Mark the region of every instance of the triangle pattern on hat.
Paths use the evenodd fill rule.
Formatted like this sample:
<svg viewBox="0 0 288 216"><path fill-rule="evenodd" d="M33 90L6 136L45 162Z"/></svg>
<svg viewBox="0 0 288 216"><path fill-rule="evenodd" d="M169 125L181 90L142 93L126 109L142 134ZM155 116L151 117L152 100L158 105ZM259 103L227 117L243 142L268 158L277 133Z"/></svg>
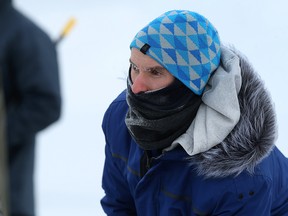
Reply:
<svg viewBox="0 0 288 216"><path fill-rule="evenodd" d="M174 24L172 23L163 23L163 27L164 25L174 36Z"/></svg>
<svg viewBox="0 0 288 216"><path fill-rule="evenodd" d="M202 77L205 77L210 75L211 70L211 66L210 62L202 65L203 66L202 69Z"/></svg>
<svg viewBox="0 0 288 216"><path fill-rule="evenodd" d="M168 16L177 15L179 12L176 10L172 10L174 11L171 11L165 14Z"/></svg>
<svg viewBox="0 0 288 216"><path fill-rule="evenodd" d="M162 20L162 23L168 24L167 23L173 24L173 22L169 17L165 16L164 16Z"/></svg>
<svg viewBox="0 0 288 216"><path fill-rule="evenodd" d="M163 60L162 53L162 49L156 48L152 50L150 48L149 51L150 55L154 57L158 62L162 62Z"/></svg>
<svg viewBox="0 0 288 216"><path fill-rule="evenodd" d="M191 38L187 36L186 37L186 42L188 50L194 50L198 49L198 45L197 47L198 41L198 37L194 37L197 39L196 43L197 43L196 45L192 39L191 41Z"/></svg>
<svg viewBox="0 0 288 216"><path fill-rule="evenodd" d="M199 75L199 78L203 77L202 76L202 65L194 65L196 66L192 66L192 68L195 72L195 73Z"/></svg>
<svg viewBox="0 0 288 216"><path fill-rule="evenodd" d="M211 59L215 58L216 54L213 50L212 52L212 49L209 48L208 50L210 58L210 62L211 60Z"/></svg>
<svg viewBox="0 0 288 216"><path fill-rule="evenodd" d="M190 80L192 80L200 78L199 74L196 72L195 71L192 67L189 67L189 72Z"/></svg>
<svg viewBox="0 0 288 216"><path fill-rule="evenodd" d="M178 77L178 72L179 66L175 64L165 64L163 65L168 71L169 69L169 71L173 76Z"/></svg>
<svg viewBox="0 0 288 216"><path fill-rule="evenodd" d="M210 62L210 57L208 49L201 49L200 54L201 58L201 62L202 64L206 64L206 63Z"/></svg>
<svg viewBox="0 0 288 216"><path fill-rule="evenodd" d="M196 21L192 21L190 22L187 23L192 27L193 30L194 28L195 33L198 34L198 22Z"/></svg>
<svg viewBox="0 0 288 216"><path fill-rule="evenodd" d="M148 39L147 41L150 46L158 48L161 48L161 45L158 43L160 43L160 39L159 34L157 35L151 35L146 39Z"/></svg>
<svg viewBox="0 0 288 216"><path fill-rule="evenodd" d="M173 35L163 35L163 36L171 46L172 49L172 47L175 48L175 44L174 37Z"/></svg>
<svg viewBox="0 0 288 216"><path fill-rule="evenodd" d="M189 75L188 77L189 67L185 66L182 66L178 68L178 77L182 80L190 80L190 79Z"/></svg>
<svg viewBox="0 0 288 216"><path fill-rule="evenodd" d="M187 66L188 64L189 59L188 58L187 52L185 51L178 50L177 52L176 50L177 64L183 66Z"/></svg>
<svg viewBox="0 0 288 216"><path fill-rule="evenodd" d="M185 36L187 35L186 28L186 23L177 23L177 27L181 29Z"/></svg>
<svg viewBox="0 0 288 216"><path fill-rule="evenodd" d="M163 49L171 58L175 64L177 63L174 61L178 61L177 60L176 50L172 48L173 49ZM170 64L172 64L172 61L170 61Z"/></svg>
<svg viewBox="0 0 288 216"><path fill-rule="evenodd" d="M207 21L207 19L200 15L195 13L195 19L200 23L206 23Z"/></svg>
<svg viewBox="0 0 288 216"><path fill-rule="evenodd" d="M175 17L174 22L179 24L182 23L186 23L187 22L186 17L185 15L179 14Z"/></svg>
<svg viewBox="0 0 288 216"><path fill-rule="evenodd" d="M172 11L171 13L167 14L167 15L173 23L176 23L176 21L175 21L177 17L178 14L175 10L174 12Z"/></svg>
<svg viewBox="0 0 288 216"><path fill-rule="evenodd" d="M215 56L216 57L212 59L211 62L213 65L214 63L214 68L215 68L219 65L220 59L220 52Z"/></svg>
<svg viewBox="0 0 288 216"><path fill-rule="evenodd" d="M197 21L196 17L195 19L195 14L193 14L193 17L191 13L190 15L189 11L186 15L187 21L191 22L192 21Z"/></svg>
<svg viewBox="0 0 288 216"><path fill-rule="evenodd" d="M195 46L195 50L198 49L199 49L199 42L198 35L191 35L189 36L188 36L190 40L194 43L196 47Z"/></svg>
<svg viewBox="0 0 288 216"><path fill-rule="evenodd" d="M175 52L182 57L180 58L184 59L182 60L186 62L186 65L190 66L189 65L189 59L190 61L188 51L178 50Z"/></svg>
<svg viewBox="0 0 288 216"><path fill-rule="evenodd" d="M208 46L207 40L207 36L204 34L198 34L199 48L200 49L207 48Z"/></svg>
<svg viewBox="0 0 288 216"><path fill-rule="evenodd" d="M177 36L186 36L186 35L181 28L179 28L175 23L174 28L174 34Z"/></svg>
<svg viewBox="0 0 288 216"><path fill-rule="evenodd" d="M186 34L189 35L197 35L197 33L195 29L193 28L192 27L189 23L186 23Z"/></svg>
<svg viewBox="0 0 288 216"><path fill-rule="evenodd" d="M192 56L196 59L199 64L203 63L202 62L201 59L201 55L199 50L192 50L188 52L191 54L192 54ZM194 59L193 58L193 62L195 62L196 63Z"/></svg>
<svg viewBox="0 0 288 216"><path fill-rule="evenodd" d="M159 31L158 30L160 29L155 29L158 27L156 26L149 26L148 29L147 33L148 35L152 35L156 34L159 35Z"/></svg>
<svg viewBox="0 0 288 216"><path fill-rule="evenodd" d="M160 44L161 48L166 49L172 49L176 46L174 46L174 41L173 40L171 41L166 40L166 38L169 39L169 37L165 37L162 35L160 35ZM171 44L172 42L173 44Z"/></svg>
<svg viewBox="0 0 288 216"><path fill-rule="evenodd" d="M160 23L158 24L157 22L157 26L155 23L148 28L148 33L147 31L148 35L156 34L160 34L161 33L160 28Z"/></svg>
<svg viewBox="0 0 288 216"><path fill-rule="evenodd" d="M137 35L137 38L144 36L147 36L147 32L146 34L147 31L145 31L141 30L143 31L139 31ZM147 28L146 27L146 29L147 29Z"/></svg>
<svg viewBox="0 0 288 216"><path fill-rule="evenodd" d="M134 46L134 44L138 47L142 47L144 44L141 40L138 39L134 40L133 44L130 44Z"/></svg>
<svg viewBox="0 0 288 216"><path fill-rule="evenodd" d="M173 37L174 29L175 28L172 28L172 32L170 28L168 28L167 29L167 25L169 27L169 24L165 25L166 24L161 24L159 30L160 33L161 31L161 34L168 35L172 35Z"/></svg>
<svg viewBox="0 0 288 216"><path fill-rule="evenodd" d="M207 29L205 22L198 22L198 33L201 34L207 34L206 27Z"/></svg>
<svg viewBox="0 0 288 216"><path fill-rule="evenodd" d="M208 46L212 46L210 45L214 42L213 41L210 35L206 35L206 38Z"/></svg>
<svg viewBox="0 0 288 216"><path fill-rule="evenodd" d="M215 55L216 51L217 53L215 43L211 43L211 45L209 47L210 51L212 51Z"/></svg>
<svg viewBox="0 0 288 216"><path fill-rule="evenodd" d="M195 85L197 89L200 89L201 85L201 78L192 80L191 81L194 85L194 87Z"/></svg>
<svg viewBox="0 0 288 216"><path fill-rule="evenodd" d="M145 43L146 41L147 43L147 35L144 36L142 36L135 39Z"/></svg>
<svg viewBox="0 0 288 216"><path fill-rule="evenodd" d="M201 94L201 91L198 86L197 86L192 82L194 81L190 81L189 85L190 84L189 86L191 90L192 88L193 90L193 92L199 95Z"/></svg>
<svg viewBox="0 0 288 216"><path fill-rule="evenodd" d="M200 65L201 64L198 60L192 53L191 55L191 50L190 52L186 52L188 53L189 61L189 65L191 66ZM199 53L200 56L200 54L198 50L197 50L194 51Z"/></svg>
<svg viewBox="0 0 288 216"><path fill-rule="evenodd" d="M176 38L174 38L175 46L176 48L177 46L177 49L183 50L187 50L186 37L187 36L180 36Z"/></svg>
<svg viewBox="0 0 288 216"><path fill-rule="evenodd" d="M201 90L202 88L202 92L205 87L208 81L208 79L210 77L208 77L204 79L201 79L200 88Z"/></svg>
<svg viewBox="0 0 288 216"><path fill-rule="evenodd" d="M170 53L170 55L167 53L167 50L169 49L162 49L162 55L163 59L162 57L163 62L165 65L168 64L176 64L175 62L170 56L171 54L172 56L174 55ZM176 54L175 55L176 57Z"/></svg>

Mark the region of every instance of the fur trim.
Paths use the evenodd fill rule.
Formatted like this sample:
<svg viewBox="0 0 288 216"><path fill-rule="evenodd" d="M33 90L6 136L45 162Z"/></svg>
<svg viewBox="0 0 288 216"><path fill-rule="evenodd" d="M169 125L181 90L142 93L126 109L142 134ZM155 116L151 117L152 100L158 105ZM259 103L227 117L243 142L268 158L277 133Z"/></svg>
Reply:
<svg viewBox="0 0 288 216"><path fill-rule="evenodd" d="M235 176L239 175L242 171L246 170L250 173L253 173L255 166L261 162L270 152L273 149L277 134L276 117L273 104L270 95L266 89L262 80L245 57L237 51L232 49L240 58L240 62L242 81L241 89L238 96L241 114L239 122L228 136L224 140L224 141L207 151L190 157L189 159L196 167L198 174L209 178L213 177L216 178L225 177L233 175Z"/></svg>

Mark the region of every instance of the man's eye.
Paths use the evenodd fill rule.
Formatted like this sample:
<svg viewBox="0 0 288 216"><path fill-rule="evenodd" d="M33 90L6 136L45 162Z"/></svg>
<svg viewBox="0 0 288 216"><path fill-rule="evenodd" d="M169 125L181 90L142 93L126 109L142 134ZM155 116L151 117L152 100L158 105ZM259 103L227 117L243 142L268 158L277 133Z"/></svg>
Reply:
<svg viewBox="0 0 288 216"><path fill-rule="evenodd" d="M160 71L153 69L149 72L153 75L156 76L160 76L162 73Z"/></svg>
<svg viewBox="0 0 288 216"><path fill-rule="evenodd" d="M136 65L132 64L131 65L132 70L136 71L137 73L139 71L138 67Z"/></svg>

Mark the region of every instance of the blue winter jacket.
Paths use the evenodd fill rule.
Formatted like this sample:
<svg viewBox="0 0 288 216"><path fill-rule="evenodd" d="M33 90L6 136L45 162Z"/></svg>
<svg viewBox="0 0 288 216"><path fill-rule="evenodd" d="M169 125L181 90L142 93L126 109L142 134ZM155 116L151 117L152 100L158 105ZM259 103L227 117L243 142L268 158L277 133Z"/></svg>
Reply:
<svg viewBox="0 0 288 216"><path fill-rule="evenodd" d="M230 216L234 215L241 216L288 216L288 161L277 148L273 145L275 133L275 114L273 109L270 105L269 98L265 89L258 78L245 60L241 58L243 84L239 96L239 101L241 109L241 118L238 124L225 140L206 152L201 153L194 156L189 156L180 145L169 152L146 152L139 147L130 136L124 121L128 108L126 101L126 91L122 92L112 103L105 114L102 125L106 141L105 153L106 157L102 184L105 194L101 202L103 209L107 215L124 216L130 215L147 216L176 216L180 215L201 216L213 215ZM254 108L259 105L266 108L264 112L261 107L256 113ZM250 92L258 92L259 94L252 97ZM228 142L236 144L231 149ZM239 161L241 165L241 170L236 165ZM258 117L265 120L258 121ZM257 99L258 103L252 102Z"/></svg>
<svg viewBox="0 0 288 216"><path fill-rule="evenodd" d="M59 118L61 109L61 102L57 55L54 44L45 32L44 32L30 20L18 11L12 5L11 0L0 0L0 71L3 82L5 97L7 131L8 157L9 161L10 209L11 214L34 216L34 170L35 140L37 133L53 123Z"/></svg>

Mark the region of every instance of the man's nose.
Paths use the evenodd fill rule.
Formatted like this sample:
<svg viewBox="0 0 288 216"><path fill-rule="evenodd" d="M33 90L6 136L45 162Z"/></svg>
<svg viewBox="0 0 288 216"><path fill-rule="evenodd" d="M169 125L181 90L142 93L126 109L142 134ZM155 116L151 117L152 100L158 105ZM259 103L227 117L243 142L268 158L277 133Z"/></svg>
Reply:
<svg viewBox="0 0 288 216"><path fill-rule="evenodd" d="M148 81L144 73L142 72L140 72L140 73L136 75L132 81L133 83L131 87L131 89L134 94L136 94L148 91L149 90L148 85Z"/></svg>

